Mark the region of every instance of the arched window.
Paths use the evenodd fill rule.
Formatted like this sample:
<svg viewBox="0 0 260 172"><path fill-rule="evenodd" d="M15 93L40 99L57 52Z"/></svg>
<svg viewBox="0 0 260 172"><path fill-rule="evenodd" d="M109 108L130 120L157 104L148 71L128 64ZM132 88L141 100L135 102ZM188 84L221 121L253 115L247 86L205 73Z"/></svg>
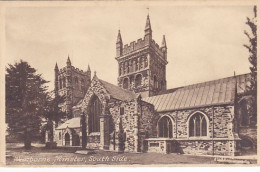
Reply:
<svg viewBox="0 0 260 172"><path fill-rule="evenodd" d="M161 87L163 90L164 86L164 81L161 81Z"/></svg>
<svg viewBox="0 0 260 172"><path fill-rule="evenodd" d="M123 75L124 74L124 70L123 72L124 68L123 70L124 66L122 62L120 65L119 75Z"/></svg>
<svg viewBox="0 0 260 172"><path fill-rule="evenodd" d="M248 117L247 102L243 100L240 104L240 113L241 121L240 119L241 123L241 126L247 126L249 123Z"/></svg>
<svg viewBox="0 0 260 172"><path fill-rule="evenodd" d="M101 115L102 111L102 105L99 99L95 94L92 98L92 99L89 106L89 118L88 122L89 126L88 125L89 129L89 133L94 132L100 132L100 121L99 116Z"/></svg>
<svg viewBox="0 0 260 172"><path fill-rule="evenodd" d="M139 61L140 61L137 57L136 64L136 70L140 70L140 66Z"/></svg>
<svg viewBox="0 0 260 172"><path fill-rule="evenodd" d="M132 72L132 61L129 61L129 72Z"/></svg>
<svg viewBox="0 0 260 172"><path fill-rule="evenodd" d="M170 138L172 138L172 122L170 118L166 116L165 116L161 118L158 123L158 127L159 131L158 134L159 132L159 137Z"/></svg>
<svg viewBox="0 0 260 172"><path fill-rule="evenodd" d="M145 63L144 65L145 69L148 65L148 61L146 56L144 62L145 60L144 64Z"/></svg>
<svg viewBox="0 0 260 172"><path fill-rule="evenodd" d="M136 70L136 62L137 61L133 60L133 70L131 71L135 72Z"/></svg>
<svg viewBox="0 0 260 172"><path fill-rule="evenodd" d="M140 62L140 69L144 68L143 67L143 58L141 56L140 60L139 64Z"/></svg>
<svg viewBox="0 0 260 172"><path fill-rule="evenodd" d="M67 79L63 78L63 88L67 87L66 86L66 80Z"/></svg>
<svg viewBox="0 0 260 172"><path fill-rule="evenodd" d="M127 72L127 62L125 62L124 65L124 74L128 73Z"/></svg>
<svg viewBox="0 0 260 172"><path fill-rule="evenodd" d="M143 75L139 74L137 76L136 74L135 83L135 87L137 87L141 85L142 81L142 76Z"/></svg>
<svg viewBox="0 0 260 172"><path fill-rule="evenodd" d="M192 116L189 121L189 135L190 137L197 136L207 136L207 122L204 115L200 113L196 113L193 115Z"/></svg>
<svg viewBox="0 0 260 172"><path fill-rule="evenodd" d="M130 63L126 62L126 73L129 73L129 64Z"/></svg>
<svg viewBox="0 0 260 172"><path fill-rule="evenodd" d="M128 89L128 85L129 81L128 78L124 78L123 83L123 87L124 89Z"/></svg>
<svg viewBox="0 0 260 172"><path fill-rule="evenodd" d="M157 78L154 74L154 87L157 88L158 88L158 83Z"/></svg>

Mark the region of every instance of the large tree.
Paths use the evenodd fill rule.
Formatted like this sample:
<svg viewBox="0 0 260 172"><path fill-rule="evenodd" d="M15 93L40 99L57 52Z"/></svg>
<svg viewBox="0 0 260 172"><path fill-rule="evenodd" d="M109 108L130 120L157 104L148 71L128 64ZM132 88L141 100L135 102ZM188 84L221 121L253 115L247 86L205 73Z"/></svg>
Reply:
<svg viewBox="0 0 260 172"><path fill-rule="evenodd" d="M32 67L26 62L21 60L13 65L9 64L6 68L6 121L8 125L10 134L15 135L18 139L22 139L24 143L25 148L30 150L31 146L31 141L38 136L39 136L42 119L45 109L44 105L47 97L47 86L45 85L47 81L43 79L41 75L36 73L36 69Z"/></svg>
<svg viewBox="0 0 260 172"><path fill-rule="evenodd" d="M54 127L57 127L59 123L61 120L66 118L67 116L67 114L66 113L62 111L60 104L63 104L65 101L65 96L60 96L59 94L55 93L55 95L53 98L52 93L50 93L48 97L48 100L44 106L46 107L45 110L44 117L47 121L46 130L48 130L50 133L49 138L50 136L50 142L52 142L54 141L53 138L54 137L53 134Z"/></svg>
<svg viewBox="0 0 260 172"><path fill-rule="evenodd" d="M244 31L245 35L248 37L249 43L244 45L248 50L249 52L249 57L248 59L251 65L250 68L250 72L251 76L250 83L246 89L247 94L251 96L250 102L249 105L249 115L252 117L250 121L252 122L250 123L254 125L256 124L257 114L257 8L255 5L253 10L254 12L254 17L250 19L250 18L247 17L247 19L246 23L249 27L250 28L250 32Z"/></svg>

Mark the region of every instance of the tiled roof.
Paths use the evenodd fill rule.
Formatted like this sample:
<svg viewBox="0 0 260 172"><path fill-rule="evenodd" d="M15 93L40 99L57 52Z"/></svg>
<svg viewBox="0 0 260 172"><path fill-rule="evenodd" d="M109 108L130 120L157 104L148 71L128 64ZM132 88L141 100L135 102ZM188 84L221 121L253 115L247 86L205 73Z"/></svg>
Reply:
<svg viewBox="0 0 260 172"><path fill-rule="evenodd" d="M136 98L136 94L132 91L126 90L120 87L119 87L107 82L100 79L99 80L111 96L116 99L126 101L131 100L135 98Z"/></svg>
<svg viewBox="0 0 260 172"><path fill-rule="evenodd" d="M179 88L173 89L170 93L144 98L143 100L154 105L155 109L158 111L165 111L197 107L213 105L220 104L229 104L234 101L235 91L235 82L237 82L237 93L243 93L246 87L246 83L249 81L250 75L245 73L244 75L240 75L236 76L236 81L234 77L230 77L211 81L187 86Z"/></svg>
<svg viewBox="0 0 260 172"><path fill-rule="evenodd" d="M67 127L70 128L79 128L80 126L80 117L75 117L77 118L73 118L69 120L68 120L64 123L57 127L56 129L66 129Z"/></svg>

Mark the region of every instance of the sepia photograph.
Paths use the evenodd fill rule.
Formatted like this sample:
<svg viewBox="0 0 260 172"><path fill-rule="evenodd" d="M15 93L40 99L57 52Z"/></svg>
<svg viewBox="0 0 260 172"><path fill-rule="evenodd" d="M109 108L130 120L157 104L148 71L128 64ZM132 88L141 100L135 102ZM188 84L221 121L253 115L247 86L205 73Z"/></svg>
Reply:
<svg viewBox="0 0 260 172"><path fill-rule="evenodd" d="M108 3L104 2L67 3L53 3L8 5L2 6L2 18L3 52L4 94L5 109L3 116L2 131L5 131L5 163L6 167L73 166L172 166L190 165L199 166L231 166L235 165L246 166L258 166L257 143L257 18L259 10L256 4L240 5L195 4L191 5L179 4L167 1L157 2L112 2Z"/></svg>

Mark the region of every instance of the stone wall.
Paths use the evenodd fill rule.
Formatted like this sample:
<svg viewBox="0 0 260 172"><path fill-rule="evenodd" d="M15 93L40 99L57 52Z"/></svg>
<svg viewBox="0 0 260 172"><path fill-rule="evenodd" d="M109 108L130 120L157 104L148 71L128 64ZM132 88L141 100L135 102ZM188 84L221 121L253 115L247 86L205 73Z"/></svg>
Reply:
<svg viewBox="0 0 260 172"><path fill-rule="evenodd" d="M139 133L138 131L139 139L139 144L138 151L145 152L148 150L148 146L146 141L145 140L145 139L156 136L156 132L155 128L156 124L156 118L157 116L155 110L154 112L154 107L153 105L140 100L139 98L138 103L138 110L140 115L139 116Z"/></svg>
<svg viewBox="0 0 260 172"><path fill-rule="evenodd" d="M109 103L109 110L112 117L111 120L109 128L110 128L111 132L111 133L115 133L115 145L109 145L111 150L115 146L116 151L135 152L137 152L137 148L138 136L137 137L138 129L138 119L137 104L136 100L131 100L133 101L115 101L111 103ZM113 142L110 142L110 144L113 144ZM120 108L121 110L121 115L120 112Z"/></svg>
<svg viewBox="0 0 260 172"><path fill-rule="evenodd" d="M228 155L232 155L236 154L238 150L237 151L236 145L238 140L237 135L234 131L233 121L235 117L234 114L234 106L225 105L221 106L214 106L214 112L212 107L206 107L194 109L178 110L171 112L160 112L157 121L158 121L160 117L167 116L173 121L173 140L177 140L179 144L179 153L191 154ZM207 136L199 137L189 137L189 120L191 116L197 112L201 113L205 115L207 119ZM158 131L158 128L154 129Z"/></svg>
<svg viewBox="0 0 260 172"><path fill-rule="evenodd" d="M208 138L233 138L234 134L233 127L234 112L234 108L235 107L226 105L227 106L214 106L214 114L213 111L213 107L206 107L194 109L180 110L178 110L170 112L160 112L159 115L162 116L166 115L171 117L171 118L178 124L173 127L173 138L187 138L189 137L188 126L188 120L191 115L197 112L199 112L205 115L208 119ZM177 123L176 121L177 118Z"/></svg>

